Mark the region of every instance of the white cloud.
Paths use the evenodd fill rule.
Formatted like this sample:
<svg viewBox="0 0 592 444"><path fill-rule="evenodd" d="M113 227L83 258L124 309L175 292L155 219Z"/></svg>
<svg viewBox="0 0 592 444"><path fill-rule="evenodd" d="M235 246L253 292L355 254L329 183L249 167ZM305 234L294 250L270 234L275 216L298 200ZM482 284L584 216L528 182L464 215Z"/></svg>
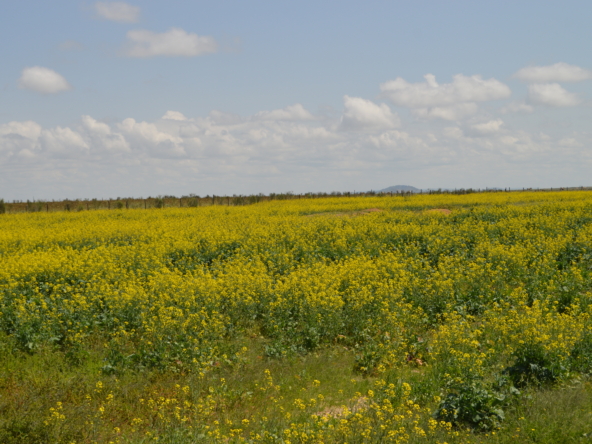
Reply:
<svg viewBox="0 0 592 444"><path fill-rule="evenodd" d="M67 127L63 128L59 126L56 128L42 131L40 138L40 142L43 149L49 152L56 157L60 158L65 157L77 157L88 152L89 146L80 134Z"/></svg>
<svg viewBox="0 0 592 444"><path fill-rule="evenodd" d="M438 118L451 121L460 120L477 112L478 107L475 103L470 102L466 103L459 103L452 106L424 108L415 109L411 112L417 117L424 118Z"/></svg>
<svg viewBox="0 0 592 444"><path fill-rule="evenodd" d="M401 138L402 133L396 130L390 130L392 131L387 131L376 136L370 136L370 141L378 148L394 148L398 146L398 143Z"/></svg>
<svg viewBox="0 0 592 444"><path fill-rule="evenodd" d="M532 113L534 109L532 106L527 104L523 102L512 102L504 107L499 111L503 114L514 113Z"/></svg>
<svg viewBox="0 0 592 444"><path fill-rule="evenodd" d="M208 119L213 123L220 125L235 125L244 122L244 119L240 115L233 113L228 113L216 110L212 110L208 115Z"/></svg>
<svg viewBox="0 0 592 444"><path fill-rule="evenodd" d="M408 154L409 149L416 149L419 147L425 147L426 143L421 138L409 136L411 135L407 132L396 130L389 130L375 136L370 134L369 140L375 147L383 149L395 149L396 147L398 153L404 152ZM429 135L433 138L432 134Z"/></svg>
<svg viewBox="0 0 592 444"><path fill-rule="evenodd" d="M118 125L120 130L126 133L132 137L143 139L145 141L151 142L156 144L164 142L170 142L177 143L181 142L181 138L159 131L156 125L148 122L137 122L132 118L126 118Z"/></svg>
<svg viewBox="0 0 592 444"><path fill-rule="evenodd" d="M576 139L572 137L567 137L558 141L558 145L565 147L581 147L584 145Z"/></svg>
<svg viewBox="0 0 592 444"><path fill-rule="evenodd" d="M344 130L387 129L400 126L400 119L397 113L393 114L389 107L385 104L378 105L371 101L356 97L351 97L346 95L344 98L344 105L345 109L340 124L340 128Z"/></svg>
<svg viewBox="0 0 592 444"><path fill-rule="evenodd" d="M592 157L588 148L592 140L587 132L570 130L561 134L561 128L553 127L551 135L515 130L516 121L511 125L496 117L482 118L487 114L450 126L429 121L412 121L401 130L398 116L386 105L356 97L345 96L343 116L310 117L304 108L296 105L243 117L218 111L202 117L185 116L171 109L154 121L137 121L131 117L111 124L85 115L75 126L43 128L33 121L0 123L0 188L9 191L3 198L91 197L129 195L250 193L262 192L369 189L397 177L419 187L477 186L486 182L490 186L508 186L507 178L539 177L549 171L564 170L562 178L568 185L574 176L585 179L592 164ZM434 118L434 108L448 109L460 105L475 106L474 102L461 102L427 108ZM37 195L38 190L45 190L46 196Z"/></svg>
<svg viewBox="0 0 592 444"><path fill-rule="evenodd" d="M460 128L456 127L446 127L443 132L444 136L454 139L460 139L464 137L464 133L463 132Z"/></svg>
<svg viewBox="0 0 592 444"><path fill-rule="evenodd" d="M141 149L146 146L155 157L178 157L186 154L182 144L183 140L181 137L165 132L159 130L155 124L144 122L137 122L132 118L126 118L117 126L136 149Z"/></svg>
<svg viewBox="0 0 592 444"><path fill-rule="evenodd" d="M0 125L0 154L9 156L22 152L26 158L30 158L35 150L39 149L38 139L42 131L42 127L34 121L27 121L21 122L13 121L6 124Z"/></svg>
<svg viewBox="0 0 592 444"><path fill-rule="evenodd" d="M316 127L299 124L293 124L285 128L280 129L284 135L295 140L322 140L335 139L336 135L330 131L323 127Z"/></svg>
<svg viewBox="0 0 592 444"><path fill-rule="evenodd" d="M177 56L190 57L217 52L218 45L214 38L209 36L200 36L194 33L189 33L182 29L178 28L171 28L170 30L162 33L157 33L146 30L132 30L127 32L128 44L124 54L131 57L145 58L159 56Z"/></svg>
<svg viewBox="0 0 592 444"><path fill-rule="evenodd" d="M472 125L471 128L478 133L483 134L490 134L494 133L499 132L504 122L500 119L495 119L497 120L492 120L484 123L476 124Z"/></svg>
<svg viewBox="0 0 592 444"><path fill-rule="evenodd" d="M0 137L4 137L12 135L17 135L21 137L33 140L39 137L43 128L35 122L31 121L27 121L21 122L13 121L6 124L0 125Z"/></svg>
<svg viewBox="0 0 592 444"><path fill-rule="evenodd" d="M162 118L162 119L167 120L184 121L188 119L181 113L181 112L168 110L165 114Z"/></svg>
<svg viewBox="0 0 592 444"><path fill-rule="evenodd" d="M523 68L514 74L514 77L527 82L538 83L561 82L577 82L590 79L592 78L592 71L573 65L572 65L571 65L562 62L551 65L543 66L532 66Z"/></svg>
<svg viewBox="0 0 592 444"><path fill-rule="evenodd" d="M541 144L536 142L531 135L523 131L517 131L515 134L502 136L498 139L500 143L497 148L500 152L506 155L509 159L516 160L522 160L527 159L531 156L548 150L548 146L545 144Z"/></svg>
<svg viewBox="0 0 592 444"><path fill-rule="evenodd" d="M140 8L136 6L133 6L123 2L96 2L94 6L95 11L100 18L123 23L135 23L139 21Z"/></svg>
<svg viewBox="0 0 592 444"><path fill-rule="evenodd" d="M86 134L90 145L96 150L103 150L114 153L117 152L129 152L131 147L122 134L112 132L111 128L106 123L100 122L89 116L86 115L82 117L82 127L86 130Z"/></svg>
<svg viewBox="0 0 592 444"><path fill-rule="evenodd" d="M19 88L26 89L45 94L53 94L71 89L71 86L62 75L46 67L35 66L23 69L19 82Z"/></svg>
<svg viewBox="0 0 592 444"><path fill-rule="evenodd" d="M580 103L580 99L574 94L565 90L563 87L556 83L551 83L547 84L533 84L528 86L528 98L531 103L556 107L564 107L575 106Z"/></svg>
<svg viewBox="0 0 592 444"><path fill-rule="evenodd" d="M254 118L258 120L291 120L295 121L300 120L312 120L313 118L312 114L304 108L301 104L298 103L293 105L286 107L282 109L278 109L270 111L262 111L255 114Z"/></svg>
<svg viewBox="0 0 592 444"><path fill-rule="evenodd" d="M426 82L410 83L400 77L394 80L386 82L380 85L381 91L396 105L411 108L426 108L440 106L447 106L464 102L480 102L506 98L510 96L511 92L508 86L493 78L486 80L482 79L480 75L466 76L460 74L454 75L452 83L438 85L433 74L424 75Z"/></svg>

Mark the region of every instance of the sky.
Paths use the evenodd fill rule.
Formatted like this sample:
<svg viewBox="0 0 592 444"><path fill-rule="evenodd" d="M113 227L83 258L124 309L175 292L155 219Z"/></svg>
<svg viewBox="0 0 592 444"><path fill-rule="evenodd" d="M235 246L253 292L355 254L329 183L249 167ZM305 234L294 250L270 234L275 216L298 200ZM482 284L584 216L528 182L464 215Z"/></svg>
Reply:
<svg viewBox="0 0 592 444"><path fill-rule="evenodd" d="M251 0L118 2L3 0L0 7L0 199L17 200L137 197L164 195L230 195L377 190L402 183L420 188L519 188L592 186L592 26L592 1L538 1L519 0L490 2L455 0L355 1L301 0L297 2Z"/></svg>

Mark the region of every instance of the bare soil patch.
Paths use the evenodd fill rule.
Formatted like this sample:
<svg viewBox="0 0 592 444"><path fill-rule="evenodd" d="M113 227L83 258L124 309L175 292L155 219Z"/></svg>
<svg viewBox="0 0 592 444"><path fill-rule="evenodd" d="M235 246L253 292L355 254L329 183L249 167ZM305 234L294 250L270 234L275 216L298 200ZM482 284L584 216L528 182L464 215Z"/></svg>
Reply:
<svg viewBox="0 0 592 444"><path fill-rule="evenodd" d="M348 412L355 413L360 410L367 408L369 403L367 397L361 397L356 400L351 408L344 406L330 406L319 412L315 413L318 416L322 418L338 418L344 416Z"/></svg>
<svg viewBox="0 0 592 444"><path fill-rule="evenodd" d="M436 208L438 209L434 209L426 210L425 213L440 213L445 214L447 215L451 213L451 210L443 208Z"/></svg>
<svg viewBox="0 0 592 444"><path fill-rule="evenodd" d="M377 208L370 208L356 211L344 212L329 212L315 213L306 215L306 217L332 216L333 217L355 217L373 213L377 212L381 212L385 210Z"/></svg>

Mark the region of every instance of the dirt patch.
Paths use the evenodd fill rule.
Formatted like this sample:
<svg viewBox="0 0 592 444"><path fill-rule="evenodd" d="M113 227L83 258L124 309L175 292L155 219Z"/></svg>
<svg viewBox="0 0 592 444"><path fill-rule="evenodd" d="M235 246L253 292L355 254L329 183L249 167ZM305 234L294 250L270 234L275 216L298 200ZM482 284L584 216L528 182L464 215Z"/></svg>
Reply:
<svg viewBox="0 0 592 444"><path fill-rule="evenodd" d="M451 210L443 208L436 208L438 209L434 209L426 210L425 213L440 213L445 214L447 215L451 213Z"/></svg>
<svg viewBox="0 0 592 444"><path fill-rule="evenodd" d="M340 407L336 406L330 406L319 412L314 414L322 418L338 418L344 416L346 412L356 413L359 410L367 408L369 404L368 398L362 397L357 399L353 406L349 409L343 406Z"/></svg>
<svg viewBox="0 0 592 444"><path fill-rule="evenodd" d="M357 211L345 212L329 212L315 213L306 215L306 217L317 217L321 216L342 217L354 217L384 211L384 210L377 208L371 208L369 209L365 209Z"/></svg>

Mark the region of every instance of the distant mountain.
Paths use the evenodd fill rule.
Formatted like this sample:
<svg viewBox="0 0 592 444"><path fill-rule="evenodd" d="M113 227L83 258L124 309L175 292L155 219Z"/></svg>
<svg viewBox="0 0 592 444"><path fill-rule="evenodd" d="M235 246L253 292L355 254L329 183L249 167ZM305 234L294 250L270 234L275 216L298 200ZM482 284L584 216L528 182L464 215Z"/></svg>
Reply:
<svg viewBox="0 0 592 444"><path fill-rule="evenodd" d="M391 186L387 188L381 190L378 192L400 192L402 191L407 192L411 192L415 193L420 192L420 190L412 186L404 185L397 185L395 186Z"/></svg>

